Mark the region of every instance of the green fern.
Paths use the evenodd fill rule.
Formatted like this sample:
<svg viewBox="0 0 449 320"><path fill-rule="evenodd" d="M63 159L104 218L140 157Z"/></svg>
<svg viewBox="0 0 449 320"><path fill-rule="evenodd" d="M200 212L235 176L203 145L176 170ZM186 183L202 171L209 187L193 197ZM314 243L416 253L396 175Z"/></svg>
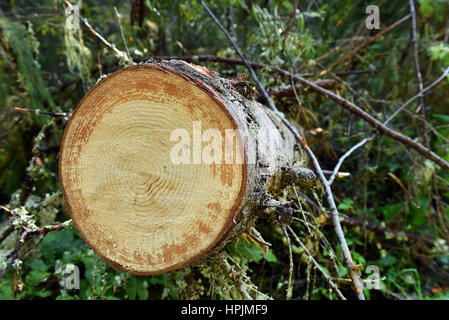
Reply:
<svg viewBox="0 0 449 320"><path fill-rule="evenodd" d="M56 108L45 83L42 77L40 65L33 55L37 53L38 47L38 43L32 32L32 27L30 24L28 30L20 23L9 20L5 18L0 18L1 41L7 49L11 49L16 61L18 70L20 74L19 78L22 82L28 94L30 104L33 109L42 109L47 104L50 109L55 110Z"/></svg>

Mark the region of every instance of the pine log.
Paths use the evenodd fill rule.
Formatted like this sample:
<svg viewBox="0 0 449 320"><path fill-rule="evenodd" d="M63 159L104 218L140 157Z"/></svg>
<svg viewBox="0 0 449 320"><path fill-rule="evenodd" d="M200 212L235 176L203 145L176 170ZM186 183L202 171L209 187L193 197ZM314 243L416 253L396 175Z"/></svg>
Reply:
<svg viewBox="0 0 449 320"><path fill-rule="evenodd" d="M296 147L295 139L273 113L254 100L251 87L244 81L224 79L208 69L181 61L172 60L159 62L153 61L122 69L100 80L83 98L73 113L65 129L60 154L60 178L66 203L75 226L86 243L101 257L117 269L143 275L153 275L177 269L208 258L251 226L260 213L260 209L267 198L279 192L298 170L303 164L304 155ZM299 169L301 181L309 178Z"/></svg>

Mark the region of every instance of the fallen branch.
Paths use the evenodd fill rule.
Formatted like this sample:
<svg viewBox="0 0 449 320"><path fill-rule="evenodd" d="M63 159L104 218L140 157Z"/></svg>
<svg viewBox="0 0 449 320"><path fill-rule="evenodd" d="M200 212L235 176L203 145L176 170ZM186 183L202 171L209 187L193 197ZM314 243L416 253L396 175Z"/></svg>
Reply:
<svg viewBox="0 0 449 320"><path fill-rule="evenodd" d="M303 85L309 87L333 100L346 109L364 120L378 130L396 140L409 146L426 158L434 162L445 169L449 169L449 163L433 152L421 144L393 129L388 127L380 121L373 117L369 114L353 103L334 93L316 84L312 81L308 80L303 77L275 66L251 62L248 61L249 65L254 68L270 70L287 77L291 76L296 80L300 81ZM197 57L199 61L215 61L230 64L244 65L245 64L242 60L212 56L193 56ZM449 72L449 67L443 76L438 79L435 84L443 79ZM419 96L419 94L407 102L407 105ZM159 57L162 59L175 59L172 57ZM425 89L423 93L431 88ZM191 60L196 62L196 59Z"/></svg>
<svg viewBox="0 0 449 320"><path fill-rule="evenodd" d="M292 87L285 89L277 91L269 91L267 92L270 96L275 97L279 99L286 97L294 96L296 89L296 92L304 92L306 88L302 86L294 86L296 87ZM313 82L324 88L328 88L329 89L334 88L338 86L338 82L336 80L330 79L323 79L321 80L317 80ZM262 103L267 101L261 92L256 98L257 101Z"/></svg>
<svg viewBox="0 0 449 320"><path fill-rule="evenodd" d="M287 241L289 256L289 273L287 291L286 300L291 300L292 296L293 287L292 286L292 278L294 266L293 261L292 250L290 238L285 227L285 223L281 222L281 228Z"/></svg>

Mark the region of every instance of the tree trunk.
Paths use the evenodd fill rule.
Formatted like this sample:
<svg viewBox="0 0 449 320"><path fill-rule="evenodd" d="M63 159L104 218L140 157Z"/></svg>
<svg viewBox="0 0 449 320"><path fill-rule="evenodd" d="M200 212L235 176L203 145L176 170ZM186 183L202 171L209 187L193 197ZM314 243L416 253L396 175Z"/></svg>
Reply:
<svg viewBox="0 0 449 320"><path fill-rule="evenodd" d="M272 112L253 100L252 89L244 81L224 79L205 68L180 61L150 62L122 69L99 81L83 98L74 112L65 130L60 155L60 177L66 202L75 226L89 246L116 269L147 275L162 273L179 268L208 257L251 226L263 206L274 205L266 199L280 191L287 183L313 181L313 173L300 169L302 154L296 150L294 137L282 124Z"/></svg>

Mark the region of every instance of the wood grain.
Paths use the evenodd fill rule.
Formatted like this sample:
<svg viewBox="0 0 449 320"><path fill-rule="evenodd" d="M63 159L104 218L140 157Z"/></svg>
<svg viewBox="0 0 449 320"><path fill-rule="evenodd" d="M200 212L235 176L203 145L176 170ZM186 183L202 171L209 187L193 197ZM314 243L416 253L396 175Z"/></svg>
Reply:
<svg viewBox="0 0 449 320"><path fill-rule="evenodd" d="M237 129L235 121L224 105L208 90L197 82L173 70L149 65L139 65L122 69L102 80L87 93L74 112L65 130L60 156L60 177L66 202L75 226L85 241L94 251L117 269L145 275L157 274L182 267L211 251L223 238L230 227L245 188L246 164L174 164L169 157L174 143L169 138L173 130L183 128L193 135L192 123L199 120L203 131L212 128L217 129L224 134L226 129Z"/></svg>

